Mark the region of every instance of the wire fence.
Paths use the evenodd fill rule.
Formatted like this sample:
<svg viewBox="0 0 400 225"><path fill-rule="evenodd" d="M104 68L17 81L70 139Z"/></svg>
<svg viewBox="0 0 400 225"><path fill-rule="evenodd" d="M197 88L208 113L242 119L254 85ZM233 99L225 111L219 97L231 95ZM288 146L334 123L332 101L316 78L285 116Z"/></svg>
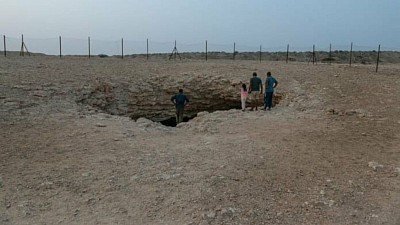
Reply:
<svg viewBox="0 0 400 225"><path fill-rule="evenodd" d="M110 55L121 55L122 51L127 55L135 54L156 53L171 53L174 47L174 41L164 42L160 42L149 40L137 41L122 39L110 41L91 38L86 39L65 37L47 38L34 38L24 37L24 42L28 50L35 53L42 53L50 55L60 55L60 41L61 43L61 51L62 55L87 55L89 50L89 39L90 41L90 50L93 55L103 54ZM204 41L195 43L183 43L177 42L177 49L181 52L205 52L206 50L210 52L260 52L260 46L262 52L287 52L287 45L276 46L260 45L249 45L237 43L224 44L208 42ZM3 36L4 42L8 51L21 51L22 38ZM322 51L326 52L333 51L350 51L350 43L347 45L337 45L315 46L315 51ZM312 45L308 46L295 46L289 45L289 52L307 52L312 51ZM354 44L352 51L377 51L379 46L364 46ZM380 51L400 51L399 47L386 47L382 46Z"/></svg>
<svg viewBox="0 0 400 225"><path fill-rule="evenodd" d="M351 43L347 45L342 45L328 44L324 46L293 46L288 44L279 46L259 45L247 45L234 42L230 44L220 44L207 41L194 43L180 43L175 41L165 42L158 42L147 39L142 41L124 40L123 38L111 41L97 39L89 37L87 39L63 37L49 38L33 38L21 36L22 38L3 36L3 49L2 53L7 57L7 52L20 52L21 56L26 52L63 56L71 55L86 56L99 56L103 57L112 56L116 56L120 57L146 54L148 59L149 55L162 54L170 54L170 60L173 53L177 54L181 59L181 55L188 59L234 59L285 61L305 61L309 63L326 62L346 63L347 61L350 65L353 63L372 64L376 63L376 71L378 71L378 64L382 62L395 63L400 62L400 48L396 47L379 46L364 46Z"/></svg>

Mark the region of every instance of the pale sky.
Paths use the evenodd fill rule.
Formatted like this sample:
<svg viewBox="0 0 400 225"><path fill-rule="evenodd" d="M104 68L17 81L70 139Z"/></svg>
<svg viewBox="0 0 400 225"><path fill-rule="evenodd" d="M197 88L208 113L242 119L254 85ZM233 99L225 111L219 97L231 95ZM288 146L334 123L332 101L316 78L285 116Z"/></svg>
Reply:
<svg viewBox="0 0 400 225"><path fill-rule="evenodd" d="M89 36L94 39L110 41L124 39L134 41L144 41L148 38L153 41L164 42L172 42L176 40L180 43L202 43L207 39L209 43L229 45L235 41L239 45L274 47L284 46L288 43L292 46L306 47L315 44L319 46L329 46L329 43L340 45L349 45L350 41L360 46L374 47L381 44L387 48L395 48L400 49L400 0L251 0L115 0L111 1L93 0L1 0L0 27L0 34L10 37L20 37L22 33L26 38L56 38L60 36L81 39L85 39Z"/></svg>

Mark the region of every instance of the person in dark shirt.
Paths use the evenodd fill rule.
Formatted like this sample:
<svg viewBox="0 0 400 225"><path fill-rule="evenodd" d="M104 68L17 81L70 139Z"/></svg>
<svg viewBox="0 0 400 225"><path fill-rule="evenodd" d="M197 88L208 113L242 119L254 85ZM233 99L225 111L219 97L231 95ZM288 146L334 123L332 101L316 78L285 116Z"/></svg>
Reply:
<svg viewBox="0 0 400 225"><path fill-rule="evenodd" d="M265 83L265 93L264 100L265 102L264 109L270 110L272 106L272 101L274 90L278 84L278 81L273 77L272 76L270 71L269 73L268 71L267 76Z"/></svg>
<svg viewBox="0 0 400 225"><path fill-rule="evenodd" d="M171 100L175 106L176 110L176 123L178 124L182 122L183 120L184 107L189 103L189 100L186 95L183 94L183 90L181 89L179 89L179 93L171 97Z"/></svg>
<svg viewBox="0 0 400 225"><path fill-rule="evenodd" d="M260 94L262 94L262 92L263 88L261 79L257 77L257 73L255 72L254 71L253 76L250 80L249 93L250 93L251 101L251 111L253 111L255 106L256 111L257 110L258 104L258 99Z"/></svg>

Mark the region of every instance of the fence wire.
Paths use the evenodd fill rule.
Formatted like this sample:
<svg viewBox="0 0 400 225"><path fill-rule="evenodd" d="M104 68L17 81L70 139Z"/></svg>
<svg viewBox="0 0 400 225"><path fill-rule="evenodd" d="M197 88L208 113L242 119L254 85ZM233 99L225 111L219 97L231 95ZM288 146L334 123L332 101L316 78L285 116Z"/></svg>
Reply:
<svg viewBox="0 0 400 225"><path fill-rule="evenodd" d="M175 41L161 42L150 40L146 40L138 41L126 39L112 40L101 40L94 38L90 38L90 55L97 55L101 54L110 55L121 55L123 50L124 55L139 54L171 53L175 46ZM287 52L288 44L277 46L271 46L267 44L253 45L244 44L236 42L228 43L215 43L208 41L206 47L206 41L194 43L182 43L177 40L176 45L178 52L183 53L193 52L198 53L205 53L207 48L207 52L220 52L233 53L235 50L237 53L244 52L259 52L261 46L261 52ZM26 47L30 52L37 53L42 53L50 55L60 55L60 37L50 38L36 38L24 37L24 42ZM61 37L61 55L89 55L89 38L81 38ZM352 44L344 45L339 45L332 43L330 47L329 44L319 46L315 45L315 51L320 52L350 51ZM21 51L22 38L11 37L5 36L5 39L7 51ZM289 52L313 52L313 45L307 46L298 46L289 44ZM378 46L366 46L353 44L352 51L378 51ZM400 47L381 46L381 51L400 51Z"/></svg>

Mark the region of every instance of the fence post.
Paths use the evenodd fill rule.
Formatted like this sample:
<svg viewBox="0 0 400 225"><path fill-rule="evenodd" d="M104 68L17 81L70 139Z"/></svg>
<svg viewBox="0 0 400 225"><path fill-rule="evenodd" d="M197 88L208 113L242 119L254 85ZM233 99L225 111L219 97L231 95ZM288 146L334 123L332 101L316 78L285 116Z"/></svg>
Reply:
<svg viewBox="0 0 400 225"><path fill-rule="evenodd" d="M330 44L329 57L329 64L331 64L332 59L332 55L331 52L332 54L331 47L331 42Z"/></svg>
<svg viewBox="0 0 400 225"><path fill-rule="evenodd" d="M286 63L288 63L289 53L289 44L287 44L287 48L286 57Z"/></svg>
<svg viewBox="0 0 400 225"><path fill-rule="evenodd" d="M352 52L353 46L353 42L351 42L350 56L349 65L351 68L352 60Z"/></svg>
<svg viewBox="0 0 400 225"><path fill-rule="evenodd" d="M262 47L260 44L260 49L259 58L260 64L262 60Z"/></svg>
<svg viewBox="0 0 400 225"><path fill-rule="evenodd" d="M147 61L149 58L149 43L147 38L146 42L147 46L146 44L147 47L146 58Z"/></svg>
<svg viewBox="0 0 400 225"><path fill-rule="evenodd" d="M3 35L3 39L4 49L4 54L5 58L7 55L6 50L7 52L6 47L6 37L7 36Z"/></svg>
<svg viewBox="0 0 400 225"><path fill-rule="evenodd" d="M121 45L122 51L122 55L121 55L123 60L124 56L124 42L122 37L122 43L121 41L122 47Z"/></svg>
<svg viewBox="0 0 400 225"><path fill-rule="evenodd" d="M24 56L24 38L22 33L22 38L21 47L20 56Z"/></svg>
<svg viewBox="0 0 400 225"><path fill-rule="evenodd" d="M236 50L236 45L234 41L234 47L233 56L233 60L235 60L236 51L235 48Z"/></svg>
<svg viewBox="0 0 400 225"><path fill-rule="evenodd" d="M312 55L313 59L313 65L315 62L315 45L313 45L313 57Z"/></svg>
<svg viewBox="0 0 400 225"><path fill-rule="evenodd" d="M208 55L208 44L206 39L206 52L205 57L206 55L206 62L208 58L207 53Z"/></svg>
<svg viewBox="0 0 400 225"><path fill-rule="evenodd" d="M91 52L90 39L90 35L88 38L88 54L89 60L91 57Z"/></svg>
<svg viewBox="0 0 400 225"><path fill-rule="evenodd" d="M60 35L59 37L59 56L61 59L62 55L62 39Z"/></svg>
<svg viewBox="0 0 400 225"><path fill-rule="evenodd" d="M379 59L380 55L380 45L379 43L378 50L377 61L376 68L376 72L378 72Z"/></svg>

